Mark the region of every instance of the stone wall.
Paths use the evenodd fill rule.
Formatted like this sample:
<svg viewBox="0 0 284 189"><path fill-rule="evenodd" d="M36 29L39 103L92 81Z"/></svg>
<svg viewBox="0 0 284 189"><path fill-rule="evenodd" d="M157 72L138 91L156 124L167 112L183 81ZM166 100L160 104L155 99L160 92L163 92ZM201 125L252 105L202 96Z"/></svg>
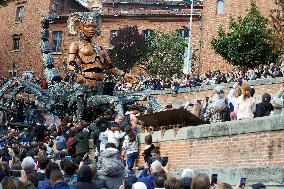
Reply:
<svg viewBox="0 0 284 189"><path fill-rule="evenodd" d="M171 170L178 176L184 168L192 168L196 172L205 172L208 174L218 173L221 182L226 182L236 185L241 177L247 177L248 185L260 181L272 186L278 186L280 180L283 175L284 171L284 114L267 117L246 120L204 125L193 127L185 127L180 129L176 132L172 129L166 131L163 136L160 131L152 132L153 141L160 144L161 152L161 156L169 156L169 163ZM140 137L140 149L144 149L144 138L148 133L143 133ZM139 163L141 164L144 162L140 156Z"/></svg>

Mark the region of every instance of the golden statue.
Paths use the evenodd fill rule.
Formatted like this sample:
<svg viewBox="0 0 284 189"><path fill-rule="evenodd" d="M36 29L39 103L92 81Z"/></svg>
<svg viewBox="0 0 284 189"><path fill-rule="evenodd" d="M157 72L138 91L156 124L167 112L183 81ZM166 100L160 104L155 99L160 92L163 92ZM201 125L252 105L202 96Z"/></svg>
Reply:
<svg viewBox="0 0 284 189"><path fill-rule="evenodd" d="M110 73L117 75L123 78L129 82L134 82L134 77L120 70L112 65L110 59L105 50L101 47L96 45L93 41L94 38L100 35L101 20L99 11L93 11L95 12L81 13L75 13L70 16L68 20L68 30L71 35L77 35L77 31L75 29L75 23L79 21L80 25L79 30L81 34L80 40L75 42L71 43L69 50L68 61L68 71L76 72L74 79L76 82L85 84L85 85L96 88L104 79L103 69L106 69Z"/></svg>

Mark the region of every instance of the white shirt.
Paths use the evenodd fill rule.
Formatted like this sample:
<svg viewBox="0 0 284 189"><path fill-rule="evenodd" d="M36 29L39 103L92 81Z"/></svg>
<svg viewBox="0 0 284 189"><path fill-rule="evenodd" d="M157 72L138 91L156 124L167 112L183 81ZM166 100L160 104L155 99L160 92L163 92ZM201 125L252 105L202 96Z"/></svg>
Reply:
<svg viewBox="0 0 284 189"><path fill-rule="evenodd" d="M243 99L243 95L241 95L241 96L237 98L235 109L235 111L237 114L237 118L238 120L243 119L247 119L252 118L254 117L254 113L256 109L256 106L255 99L251 97L246 99Z"/></svg>

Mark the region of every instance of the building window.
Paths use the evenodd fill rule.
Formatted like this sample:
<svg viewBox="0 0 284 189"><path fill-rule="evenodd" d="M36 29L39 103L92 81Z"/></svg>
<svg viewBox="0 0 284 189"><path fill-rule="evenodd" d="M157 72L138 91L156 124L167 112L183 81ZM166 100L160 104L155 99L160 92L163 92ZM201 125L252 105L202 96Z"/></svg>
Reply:
<svg viewBox="0 0 284 189"><path fill-rule="evenodd" d="M177 37L188 38L189 36L189 29L185 28L181 29L178 29L177 32Z"/></svg>
<svg viewBox="0 0 284 189"><path fill-rule="evenodd" d="M62 32L55 31L57 32L53 32L52 35L52 51L56 53L61 53L62 51Z"/></svg>
<svg viewBox="0 0 284 189"><path fill-rule="evenodd" d="M16 22L18 23L22 23L24 14L24 7L23 6L21 7L17 7L16 14Z"/></svg>
<svg viewBox="0 0 284 189"><path fill-rule="evenodd" d="M150 29L145 29L147 30L143 30L142 32L145 39L149 39L148 38L153 36L154 31Z"/></svg>
<svg viewBox="0 0 284 189"><path fill-rule="evenodd" d="M219 15L223 14L224 10L224 0L217 0L216 14Z"/></svg>
<svg viewBox="0 0 284 189"><path fill-rule="evenodd" d="M16 77L17 73L17 69L16 64L14 61L12 64L12 68L13 69L9 70L8 69L9 77Z"/></svg>
<svg viewBox="0 0 284 189"><path fill-rule="evenodd" d="M112 41L118 34L118 30L111 30L110 33L110 47L114 46L112 45Z"/></svg>
<svg viewBox="0 0 284 189"><path fill-rule="evenodd" d="M13 51L19 51L20 49L20 37L13 37Z"/></svg>

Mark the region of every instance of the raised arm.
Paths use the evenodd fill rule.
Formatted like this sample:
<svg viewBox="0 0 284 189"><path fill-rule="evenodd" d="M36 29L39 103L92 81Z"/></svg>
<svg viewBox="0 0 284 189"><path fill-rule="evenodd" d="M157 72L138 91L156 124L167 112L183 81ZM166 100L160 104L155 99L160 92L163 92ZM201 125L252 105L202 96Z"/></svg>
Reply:
<svg viewBox="0 0 284 189"><path fill-rule="evenodd" d="M120 70L112 65L109 57L105 50L101 50L100 53L100 55L104 58L104 62L103 65L107 68L108 72L121 77L124 79L129 82L135 83L136 81L133 76L132 76L121 70Z"/></svg>
<svg viewBox="0 0 284 189"><path fill-rule="evenodd" d="M73 44L72 42L69 48L68 57L68 65L67 67L69 71L74 71L75 68L74 67L75 60L76 56L77 55L79 50L79 46L77 42L73 42Z"/></svg>

